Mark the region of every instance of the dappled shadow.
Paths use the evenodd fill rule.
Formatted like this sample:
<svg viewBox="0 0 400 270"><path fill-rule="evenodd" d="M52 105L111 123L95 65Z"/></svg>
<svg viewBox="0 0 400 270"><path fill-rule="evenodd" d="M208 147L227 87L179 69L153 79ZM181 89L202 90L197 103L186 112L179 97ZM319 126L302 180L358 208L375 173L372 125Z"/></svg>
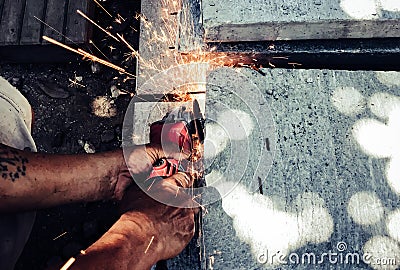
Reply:
<svg viewBox="0 0 400 270"><path fill-rule="evenodd" d="M400 97L386 92L379 92L375 93L370 96L363 96L356 88L341 88L334 91L332 95L332 101L334 106L344 114L351 115L359 114L369 110L371 117L364 117L356 120L352 128L352 134L361 151L369 156L373 158L387 160L385 176L388 185L395 194L400 195ZM364 226L375 226L383 229L385 236L377 234L372 236L363 246L363 251L372 255L372 258L376 258L391 257L396 259L396 264L387 269L395 269L400 263L400 236L398 232L400 231L400 208L391 211L386 208L381 200L374 191L364 191L353 194L348 203L347 211L354 222ZM387 87L392 87L396 88L400 87L400 74L396 72L376 72L376 77L378 81ZM370 264L375 269L386 269L386 266Z"/></svg>

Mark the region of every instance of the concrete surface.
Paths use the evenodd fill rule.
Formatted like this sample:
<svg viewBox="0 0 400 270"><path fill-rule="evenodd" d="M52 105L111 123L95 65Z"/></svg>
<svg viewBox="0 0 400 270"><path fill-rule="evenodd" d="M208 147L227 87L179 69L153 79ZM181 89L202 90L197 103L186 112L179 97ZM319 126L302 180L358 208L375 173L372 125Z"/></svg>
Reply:
<svg viewBox="0 0 400 270"><path fill-rule="evenodd" d="M187 64L175 65L155 75L146 81L142 81L139 85L137 82L137 91L141 96L142 94L149 95L167 94L196 93L205 92L206 79L207 75L210 70L210 67L208 63L189 63Z"/></svg>
<svg viewBox="0 0 400 270"><path fill-rule="evenodd" d="M255 41L268 40L315 39L358 38L391 37L399 37L400 9L400 2L395 0L334 0L330 1L312 0L285 0L281 1L269 0L230 0L226 1L204 0L202 4L203 25L205 33L205 40L213 42Z"/></svg>
<svg viewBox="0 0 400 270"><path fill-rule="evenodd" d="M400 179L399 164L400 148L398 144L400 111L400 72L265 69L265 76L252 70L223 68L210 73L208 79L206 113L208 117L216 118L220 128L215 128L215 122L208 120L206 127L208 146L205 153L208 163L206 180L209 187L224 195L222 200L206 206L204 221L205 258L202 265L203 269L315 269L395 269L400 266ZM259 152L266 149L265 138L270 138L267 154L260 158ZM255 165L259 162L264 174L260 176ZM254 184L261 177L262 188L255 188ZM254 121L264 114L263 123ZM387 265L378 265L377 260L385 261ZM224 110L215 110L222 105ZM234 112L226 115L226 110ZM295 263L297 255L300 263ZM258 88L261 94L256 94Z"/></svg>
<svg viewBox="0 0 400 270"><path fill-rule="evenodd" d="M185 2L183 10L181 1L168 0L166 1L157 1L143 0L141 3L141 13L143 14L140 22L140 31L139 54L137 72L136 90L138 95L163 94L172 89L170 82L176 85L181 85L183 80L186 83L204 81L206 76L207 65L194 65L188 67L193 60L188 58L179 52L179 47L183 46L194 51L194 47L198 48L200 42L198 37L194 35L194 31L200 31L198 26L194 27L191 4ZM204 89L192 89L192 91L204 91ZM182 70L181 64L185 66Z"/></svg>
<svg viewBox="0 0 400 270"><path fill-rule="evenodd" d="M140 29L139 54L140 58L138 62L137 73L137 88L155 75L164 70L176 65L175 53L176 47L176 41L178 30L178 14L181 8L179 1L165 0L167 1L153 1L145 0L141 2L141 14L144 16L141 18ZM137 94L148 94L150 93L137 90ZM160 93L156 91L155 93Z"/></svg>

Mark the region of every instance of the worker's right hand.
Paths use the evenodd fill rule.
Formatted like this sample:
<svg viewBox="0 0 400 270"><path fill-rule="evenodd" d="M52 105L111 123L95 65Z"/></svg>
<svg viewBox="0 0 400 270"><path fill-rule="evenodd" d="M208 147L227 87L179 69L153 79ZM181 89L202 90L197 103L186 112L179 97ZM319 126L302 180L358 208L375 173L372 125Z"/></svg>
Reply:
<svg viewBox="0 0 400 270"><path fill-rule="evenodd" d="M124 213L120 219L128 220L134 224L139 224L142 230L133 232L140 235L139 238L148 240L150 244L147 253L150 257L153 253L155 261L171 258L179 254L189 242L193 236L195 228L194 221L194 214L199 211L198 205L191 196L182 191L182 188L188 188L193 185L190 177L184 173L178 173L166 179L158 178L149 179L141 189L136 185L132 185L126 192L122 201L121 208ZM157 201L152 198L156 198L164 202L170 202L172 206ZM182 208L176 207L181 206Z"/></svg>
<svg viewBox="0 0 400 270"><path fill-rule="evenodd" d="M171 258L179 254L193 237L195 230L194 214L198 211L197 205L188 194L182 192L183 188L189 188L192 184L191 179L184 173L178 173L168 178L153 178L146 182L144 187L145 193L141 188L134 184L126 191L121 202L121 209L123 213L119 219L99 240L78 256L71 269L125 269L136 270L149 269L160 260ZM179 205L184 207L171 206L157 201L151 197L160 198L164 201L171 201L175 205ZM184 208L189 206L194 208Z"/></svg>

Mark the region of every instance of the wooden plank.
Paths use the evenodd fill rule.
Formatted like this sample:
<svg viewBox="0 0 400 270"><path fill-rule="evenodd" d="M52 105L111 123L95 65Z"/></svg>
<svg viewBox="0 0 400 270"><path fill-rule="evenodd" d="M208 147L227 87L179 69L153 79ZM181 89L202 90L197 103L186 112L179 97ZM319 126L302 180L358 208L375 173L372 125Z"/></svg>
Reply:
<svg viewBox="0 0 400 270"><path fill-rule="evenodd" d="M58 32L63 33L64 25L65 7L67 3L68 5L68 1L52 0L48 0L47 5L45 19L46 24L50 25L52 27L51 29L50 27L45 25L44 28L43 34L52 38L59 41L63 41L63 37L54 30L52 29L53 28L56 29ZM48 42L42 42L45 44Z"/></svg>
<svg viewBox="0 0 400 270"><path fill-rule="evenodd" d="M19 36L19 32L21 27L20 23L21 17L23 14L23 6L26 0L5 0L4 5L3 12L0 25L0 44L9 45L14 45L18 43Z"/></svg>
<svg viewBox="0 0 400 270"><path fill-rule="evenodd" d="M46 62L74 61L78 58L61 48L56 46L41 46L50 44L43 40L41 36L46 35L61 42L72 43L68 39L70 37L77 46L81 46L89 40L91 33L91 24L77 14L75 10L79 9L86 13L89 17L93 17L94 5L92 0L82 0L84 1L73 0L0 0L0 59L5 61L18 62L26 62L30 63L37 62L41 63ZM35 17L39 18L43 23L36 19ZM48 53L51 47L52 53Z"/></svg>
<svg viewBox="0 0 400 270"><path fill-rule="evenodd" d="M69 3L67 17L66 32L66 36L74 42L79 43L86 42L88 38L87 36L89 27L89 22L77 13L77 9L81 11L89 16L90 16L89 11L89 5L88 1L74 0L70 0ZM67 38L66 43L72 43Z"/></svg>
<svg viewBox="0 0 400 270"><path fill-rule="evenodd" d="M0 0L0 22L1 20L1 19L3 11L4 4L4 0Z"/></svg>
<svg viewBox="0 0 400 270"><path fill-rule="evenodd" d="M40 19L43 19L45 4L45 0L36 0L34 1L27 1L26 3L23 22L21 35L20 44L39 44L41 40L41 22L36 19L35 16Z"/></svg>

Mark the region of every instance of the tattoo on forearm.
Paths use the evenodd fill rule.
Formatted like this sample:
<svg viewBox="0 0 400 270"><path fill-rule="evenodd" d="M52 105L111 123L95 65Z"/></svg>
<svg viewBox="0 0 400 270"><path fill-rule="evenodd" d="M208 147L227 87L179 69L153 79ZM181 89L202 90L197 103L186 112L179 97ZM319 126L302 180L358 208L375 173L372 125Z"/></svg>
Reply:
<svg viewBox="0 0 400 270"><path fill-rule="evenodd" d="M14 182L15 180L20 178L21 176L25 176L26 174L26 164L29 163L28 159L20 155L17 151L13 150L8 150L10 151L5 150L7 151L0 151L0 174L2 178L6 180L9 179Z"/></svg>

